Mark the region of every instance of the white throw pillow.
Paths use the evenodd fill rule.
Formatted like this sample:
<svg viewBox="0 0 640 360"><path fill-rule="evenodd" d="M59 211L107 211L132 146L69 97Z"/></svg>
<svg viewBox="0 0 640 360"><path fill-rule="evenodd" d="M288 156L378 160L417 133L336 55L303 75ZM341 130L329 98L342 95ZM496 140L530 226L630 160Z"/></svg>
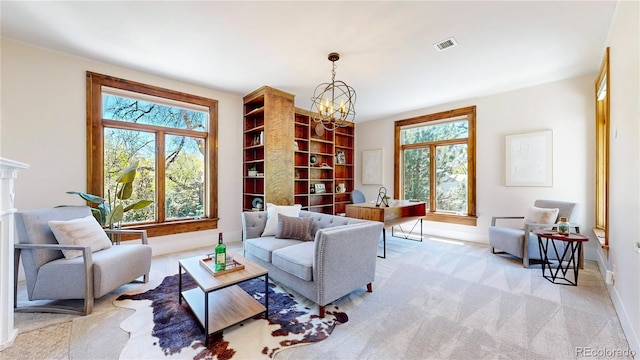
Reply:
<svg viewBox="0 0 640 360"><path fill-rule="evenodd" d="M298 204L291 206L281 206L275 205L271 203L267 203L267 220L264 231L261 236L275 236L277 228L278 222L278 214L282 214L286 216L294 217L298 217L302 206Z"/></svg>
<svg viewBox="0 0 640 360"><path fill-rule="evenodd" d="M528 208L523 222L523 229L525 224L554 224L556 221L558 216L559 210L558 208L541 208L533 206ZM541 228L539 227L533 227L536 228Z"/></svg>
<svg viewBox="0 0 640 360"><path fill-rule="evenodd" d="M59 244L64 245L90 245L92 252L112 247L111 242L104 230L93 216L86 216L86 217L65 221L49 221L48 224ZM71 259L82 255L82 250L62 250L66 259Z"/></svg>

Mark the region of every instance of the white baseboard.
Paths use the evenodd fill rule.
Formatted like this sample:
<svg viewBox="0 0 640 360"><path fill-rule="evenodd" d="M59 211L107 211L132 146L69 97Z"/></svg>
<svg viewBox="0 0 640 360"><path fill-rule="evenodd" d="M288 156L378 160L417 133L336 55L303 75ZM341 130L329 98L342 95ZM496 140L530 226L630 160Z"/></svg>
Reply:
<svg viewBox="0 0 640 360"><path fill-rule="evenodd" d="M149 238L149 245L151 245L154 256L183 251L206 247L214 248L218 240L218 230L206 230L172 235ZM241 242L242 236L242 231L234 231L224 232L224 243Z"/></svg>
<svg viewBox="0 0 640 360"><path fill-rule="evenodd" d="M12 329L8 335L8 339L2 343L0 345L0 351L1 351L12 346L18 334L18 329Z"/></svg>
<svg viewBox="0 0 640 360"><path fill-rule="evenodd" d="M477 233L460 231L451 229L442 229L431 227L427 229L425 225L423 225L423 236L432 236L465 241L489 246L487 235ZM599 248L593 248L585 246L584 248L584 258L587 260L598 261L599 257ZM419 236L420 229L418 225L412 232L412 235ZM406 225L412 225L411 223Z"/></svg>
<svg viewBox="0 0 640 360"><path fill-rule="evenodd" d="M635 359L640 355L640 345L638 341L638 337L633 328L631 320L621 300L620 296L614 283L613 285L606 284L607 289L611 298L616 312L630 347L635 353ZM607 264L603 253L601 249L596 249L597 254L596 256L596 260L603 278L606 278Z"/></svg>

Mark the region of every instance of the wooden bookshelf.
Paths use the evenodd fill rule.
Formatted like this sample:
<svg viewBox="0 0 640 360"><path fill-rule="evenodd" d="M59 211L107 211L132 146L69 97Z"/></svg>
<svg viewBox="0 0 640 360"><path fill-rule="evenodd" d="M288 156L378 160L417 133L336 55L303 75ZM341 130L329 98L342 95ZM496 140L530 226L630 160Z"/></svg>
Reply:
<svg viewBox="0 0 640 360"><path fill-rule="evenodd" d="M282 205L301 204L304 210L332 214L344 214L346 205L350 203L350 195L354 185L354 143L355 129L353 125L331 131L325 130L311 120L309 111L293 107L294 96L276 89L265 86L244 97L243 192L243 210L252 210L254 199L260 198L266 206L267 202ZM248 176L248 170L255 166L260 176ZM335 188L341 184L340 191Z"/></svg>
<svg viewBox="0 0 640 360"><path fill-rule="evenodd" d="M351 199L350 195L354 188L354 162L355 156L354 152L355 132L355 127L351 124L352 126L335 129L335 139L334 143L336 158L334 169L334 177L336 192L334 200L334 214L342 214L346 213L346 205L351 203ZM344 192L338 192L338 185L344 185Z"/></svg>
<svg viewBox="0 0 640 360"><path fill-rule="evenodd" d="M260 198L263 204L269 202L281 205L294 205L293 186L294 166L282 166L282 164L294 164L294 129L292 125L294 117L294 95L272 88L264 86L247 95L243 98L244 102L243 161L243 210L252 210L254 199ZM258 176L250 176L248 171L253 168L257 170Z"/></svg>

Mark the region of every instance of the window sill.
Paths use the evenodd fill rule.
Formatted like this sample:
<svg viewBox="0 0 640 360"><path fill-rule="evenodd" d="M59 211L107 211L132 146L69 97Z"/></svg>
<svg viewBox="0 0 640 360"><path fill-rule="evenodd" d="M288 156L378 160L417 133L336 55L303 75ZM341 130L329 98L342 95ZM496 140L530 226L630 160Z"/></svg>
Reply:
<svg viewBox="0 0 640 360"><path fill-rule="evenodd" d="M463 225L473 226L477 226L477 217L468 215L453 215L455 214L428 212L424 218L424 220L430 221L441 222Z"/></svg>
<svg viewBox="0 0 640 360"><path fill-rule="evenodd" d="M606 234L604 229L596 228L592 228L593 232L597 238L601 245L603 249L607 249L609 248L608 243L606 238Z"/></svg>
<svg viewBox="0 0 640 360"><path fill-rule="evenodd" d="M190 232L214 229L218 227L217 223L219 219L217 217L212 219L198 219L180 220L156 224L158 223L137 225L125 226L122 228L127 229L146 230L149 237L169 235Z"/></svg>

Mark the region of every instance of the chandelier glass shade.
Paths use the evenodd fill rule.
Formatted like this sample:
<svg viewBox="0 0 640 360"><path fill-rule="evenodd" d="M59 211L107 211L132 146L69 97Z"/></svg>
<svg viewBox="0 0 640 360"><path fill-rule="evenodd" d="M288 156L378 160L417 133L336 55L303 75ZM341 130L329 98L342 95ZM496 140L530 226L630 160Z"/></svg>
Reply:
<svg viewBox="0 0 640 360"><path fill-rule="evenodd" d="M339 54L334 52L329 54L328 58L332 63L332 78L330 83L323 83L317 86L315 90L310 111L313 121L321 124L326 130L331 131L340 127L346 127L348 122L353 122L355 117L355 108L356 94L355 90L344 82L339 80L335 80L336 70L335 62L339 59Z"/></svg>

